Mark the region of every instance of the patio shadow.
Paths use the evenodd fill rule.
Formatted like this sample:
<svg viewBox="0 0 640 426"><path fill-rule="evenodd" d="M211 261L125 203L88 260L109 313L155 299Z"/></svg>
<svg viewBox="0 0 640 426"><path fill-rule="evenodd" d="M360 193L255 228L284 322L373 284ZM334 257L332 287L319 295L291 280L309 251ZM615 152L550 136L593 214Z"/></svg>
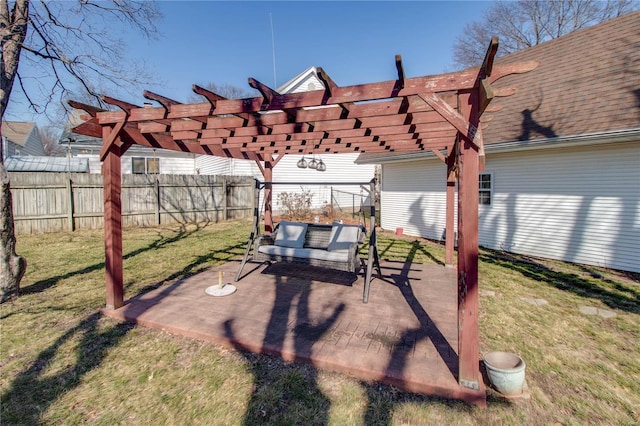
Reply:
<svg viewBox="0 0 640 426"><path fill-rule="evenodd" d="M97 271L105 268L104 262L100 262L80 269L63 274L50 277L36 282L28 286L21 288L20 294L32 294L44 291L54 286L63 280ZM164 237L159 234L157 239L145 247L134 250L123 255L123 260L129 259L148 251L158 249L187 237L202 229L202 226L199 226L189 232L184 226L180 226L180 229L172 236L168 237Z"/></svg>
<svg viewBox="0 0 640 426"><path fill-rule="evenodd" d="M412 264L418 251L424 251L419 242L414 241L399 273L390 275L390 281L383 276L383 280L397 286L412 312L419 322L418 327L408 329L401 335L393 349L387 371L403 371L406 360L410 354L406 346L406 342L412 342L417 343L428 338L432 342L440 356L446 364L454 377L458 378L458 358L457 351L453 348L434 322L428 313L415 296L409 276Z"/></svg>
<svg viewBox="0 0 640 426"><path fill-rule="evenodd" d="M339 285L352 286L359 277L355 274L351 274L340 271L316 267L314 269L314 278L325 283L337 284ZM265 268L261 273L271 275L278 277L288 277L308 280L308 273L305 273L304 269L294 268L289 267L286 263L272 263Z"/></svg>
<svg viewBox="0 0 640 426"><path fill-rule="evenodd" d="M255 386L243 420L244 425L263 424L267 422L271 424L288 424L306 417L309 424L328 425L330 401L322 392L317 383L317 369L310 365L288 366L281 360L266 360L253 354L250 348L239 342L233 329L234 319L228 319L224 324L225 336L238 352L244 356L252 371ZM345 307L344 303L338 303L327 309L332 312L323 318L312 318L309 309L309 298L311 294L311 279L302 280L298 277L291 280L296 282L291 284L286 276L276 275L276 284L275 299L262 343L261 354L278 356L286 361L307 360L311 355L313 345L321 339L339 319ZM267 367L265 363L277 363L277 369ZM292 310L295 314L295 321L288 320ZM276 265L268 266L272 268L271 273L275 274ZM293 339L293 348L286 342ZM278 401L272 400L276 394ZM292 322L296 326L291 328Z"/></svg>
<svg viewBox="0 0 640 426"><path fill-rule="evenodd" d="M127 323L119 323L103 331L98 331L98 324L101 314L97 312L85 318L76 326L70 329L56 340L53 344L41 352L33 362L17 376L8 389L1 397L0 414L3 424L42 424L41 415L59 398L80 384L84 376L100 365L110 349L118 345L121 340L135 325ZM82 339L76 350L76 361L57 374L47 374L47 368L54 360L63 346L78 336Z"/></svg>
<svg viewBox="0 0 640 426"><path fill-rule="evenodd" d="M150 291L157 289L170 282L182 280L200 273L211 268L210 267L209 262L214 261L219 261L220 263L231 260L241 253L241 251L244 247L244 243L238 243L238 244L222 248L222 249L211 251L204 255L198 256L194 261L187 265L181 270L173 273L162 280L150 285L146 286L139 290L134 297L138 297ZM233 252L238 249L237 253Z"/></svg>
<svg viewBox="0 0 640 426"><path fill-rule="evenodd" d="M554 270L532 259L506 252L491 251L484 248L484 253L479 254L481 261L501 266L518 272L524 276L540 282L546 283L561 290L571 292L582 297L598 299L611 308L640 314L640 287L625 286L611 279L590 279L582 277L576 274ZM591 270L589 274L595 274ZM581 269L586 270L586 266ZM597 281L601 281L604 285Z"/></svg>
<svg viewBox="0 0 640 426"><path fill-rule="evenodd" d="M389 260L398 259L398 251L403 253L408 250L413 260L418 253L418 252L425 256L430 261L436 264L443 266L445 265L444 261L438 258L421 244L419 240L409 241L392 238L390 239L385 238L378 241L379 251L379 256L381 260L385 259ZM407 259L406 255L403 260ZM393 252L395 248L396 253Z"/></svg>

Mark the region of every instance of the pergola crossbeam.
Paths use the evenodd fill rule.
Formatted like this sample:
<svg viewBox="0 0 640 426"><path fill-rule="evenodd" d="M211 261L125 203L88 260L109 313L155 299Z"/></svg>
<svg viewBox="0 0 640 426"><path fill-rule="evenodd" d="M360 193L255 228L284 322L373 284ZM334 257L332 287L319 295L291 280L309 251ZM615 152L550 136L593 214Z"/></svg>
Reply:
<svg viewBox="0 0 640 426"><path fill-rule="evenodd" d="M412 134L409 135L392 135L385 138L373 137L368 141L363 142L361 138L345 138L302 140L297 141L293 140L287 141L268 142L220 143L220 139L201 139L200 146L216 146L228 149L233 148L253 152L285 152L291 154L300 154L312 151L318 152L322 151L336 153L373 152L384 146L386 150L401 151L410 151L418 146L422 149L442 149L451 143L451 136L441 136L429 138L420 138Z"/></svg>
<svg viewBox="0 0 640 426"><path fill-rule="evenodd" d="M81 110L83 110L87 113L92 117L96 117L98 112L105 112L106 110L101 108L95 107L95 106L82 103L72 100L68 100L68 104L73 108Z"/></svg>
<svg viewBox="0 0 640 426"><path fill-rule="evenodd" d="M143 95L146 99L155 101L161 104L162 107L168 112L172 105L179 105L182 103L177 101L150 91L146 90L143 93ZM191 120L179 120L183 122L188 121L195 124L195 126L199 126L198 129L204 128L203 123L207 123L207 118L203 117L192 117Z"/></svg>
<svg viewBox="0 0 640 426"><path fill-rule="evenodd" d="M328 98L330 98L334 89L338 88L338 86L331 78L322 67L316 68L316 73L318 77L323 84Z"/></svg>
<svg viewBox="0 0 640 426"><path fill-rule="evenodd" d="M458 90L471 90L474 86L477 76L477 72L467 70L459 73L444 74L437 76L409 78L405 80L405 88L400 90L395 89L396 80L378 83L373 83L356 86L335 87L333 97L323 101L323 91L317 91L297 93L272 95L268 106L263 108L264 99L261 97L235 100L229 99L216 101L215 115L219 115L296 109L328 105L370 101L376 101L421 94L427 92L454 92ZM210 116L211 103L203 103L172 105L168 118L186 118ZM145 108L145 113L132 112L130 119L134 121L163 118L164 108ZM111 120L117 121L116 117L106 114L102 117L105 123Z"/></svg>
<svg viewBox="0 0 640 426"><path fill-rule="evenodd" d="M143 95L146 99L155 101L161 104L164 109L167 110L173 105L180 104L180 102L174 100L155 93L147 90L143 91Z"/></svg>
<svg viewBox="0 0 640 426"><path fill-rule="evenodd" d="M141 108L140 106L124 101L120 100L107 96L102 96L102 99L105 103L116 106L120 108L128 114L129 114L131 110Z"/></svg>
<svg viewBox="0 0 640 426"><path fill-rule="evenodd" d="M215 109L215 103L218 101L227 99L227 98L212 91L204 88L195 84L192 87L193 92L202 96L206 98L211 104Z"/></svg>
<svg viewBox="0 0 640 426"><path fill-rule="evenodd" d="M122 154L120 147L117 142L120 137L120 132L123 128L126 122L122 121L124 122L116 123L106 137L103 137L103 145L100 154L100 160L104 161L107 155L110 151L114 149L114 144L117 149L118 157Z"/></svg>
<svg viewBox="0 0 640 426"><path fill-rule="evenodd" d="M249 86L259 91L263 98L263 106L267 109L271 103L274 98L280 95L278 92L264 84L253 78L249 78L248 81Z"/></svg>
<svg viewBox="0 0 640 426"><path fill-rule="evenodd" d="M453 108L435 93L430 93L419 96L429 105L454 127L471 143L478 147L479 147L482 142L478 134L478 128L472 124Z"/></svg>
<svg viewBox="0 0 640 426"><path fill-rule="evenodd" d="M479 74L479 78L483 79L491 76L493 69L494 59L496 55L499 43L497 36L492 36L489 46L485 54L482 65L481 65Z"/></svg>

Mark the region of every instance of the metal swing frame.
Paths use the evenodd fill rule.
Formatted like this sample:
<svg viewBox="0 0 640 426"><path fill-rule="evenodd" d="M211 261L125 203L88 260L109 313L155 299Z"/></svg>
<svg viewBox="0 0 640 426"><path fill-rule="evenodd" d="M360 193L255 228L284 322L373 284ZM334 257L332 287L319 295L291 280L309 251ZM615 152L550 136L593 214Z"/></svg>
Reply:
<svg viewBox="0 0 640 426"><path fill-rule="evenodd" d="M254 246L255 242L260 236L260 192L268 186L277 185L359 185L369 193L371 201L370 206L370 221L369 244L368 256L365 277L363 297L363 303L368 303L371 282L374 268L376 269L378 279L382 278L377 240L376 226L375 189L376 179L374 178L368 182L261 182L255 179L254 196L254 212L251 230L243 258L235 278L235 282L239 281L242 277L242 272L248 260Z"/></svg>

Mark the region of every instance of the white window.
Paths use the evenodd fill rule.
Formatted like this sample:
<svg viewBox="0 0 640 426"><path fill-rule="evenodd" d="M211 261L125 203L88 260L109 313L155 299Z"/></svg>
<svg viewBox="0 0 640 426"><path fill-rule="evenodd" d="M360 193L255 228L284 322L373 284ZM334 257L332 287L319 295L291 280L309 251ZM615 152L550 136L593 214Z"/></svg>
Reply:
<svg viewBox="0 0 640 426"><path fill-rule="evenodd" d="M132 174L159 174L159 158L133 157L132 160Z"/></svg>
<svg viewBox="0 0 640 426"><path fill-rule="evenodd" d="M492 205L493 178L492 173L479 173L479 205Z"/></svg>

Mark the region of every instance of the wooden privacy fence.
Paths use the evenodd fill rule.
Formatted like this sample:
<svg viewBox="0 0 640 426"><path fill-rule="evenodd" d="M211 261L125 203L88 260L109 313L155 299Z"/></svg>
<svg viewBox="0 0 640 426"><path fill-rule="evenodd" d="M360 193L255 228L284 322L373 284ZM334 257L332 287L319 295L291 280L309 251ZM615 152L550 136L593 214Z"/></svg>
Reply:
<svg viewBox="0 0 640 426"><path fill-rule="evenodd" d="M229 219L252 218L254 205L254 178L247 176L193 175L122 175L122 226L151 226L160 224L198 222L216 222ZM103 178L100 174L68 173L10 173L15 228L17 233L36 233L98 228L103 227Z"/></svg>

